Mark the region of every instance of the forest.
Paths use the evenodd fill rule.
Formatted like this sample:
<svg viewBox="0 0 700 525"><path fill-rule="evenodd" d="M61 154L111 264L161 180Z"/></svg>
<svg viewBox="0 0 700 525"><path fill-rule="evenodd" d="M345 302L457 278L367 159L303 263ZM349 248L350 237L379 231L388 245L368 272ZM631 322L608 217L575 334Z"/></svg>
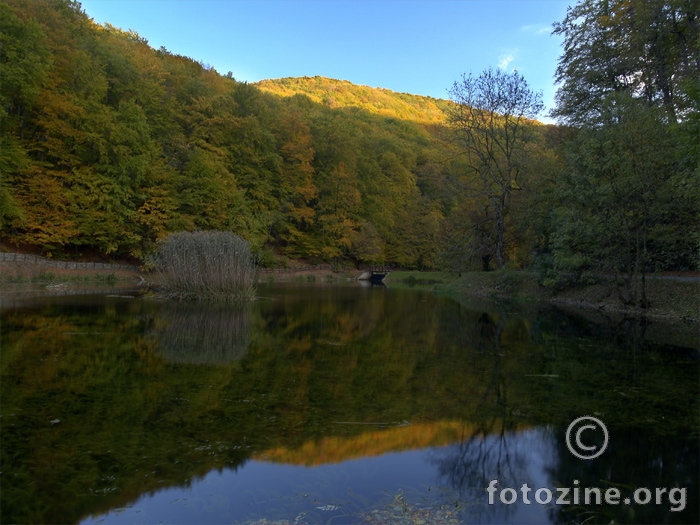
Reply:
<svg viewBox="0 0 700 525"><path fill-rule="evenodd" d="M700 2L696 0L579 0L553 28L565 40L556 75L558 86L555 126L539 123L536 114L517 114L517 142L511 152L490 154L487 164L475 165L486 143L473 142L465 149L462 117L468 105L460 96L478 77L465 77L450 90L451 100L417 96L320 77L277 79L248 84L191 59L152 47L136 33L94 23L73 0L1 0L0 9L0 240L5 247L19 247L52 257L143 260L169 232L225 229L245 238L264 267L300 260L361 266L375 264L414 269L438 268L455 271L504 268L537 270L546 285L596 270L633 276L653 271L698 271L700 238ZM496 146L511 121L497 107L491 121ZM485 168L502 167L506 161L509 177L495 182L480 178ZM476 105L476 117L482 121L487 109Z"/></svg>

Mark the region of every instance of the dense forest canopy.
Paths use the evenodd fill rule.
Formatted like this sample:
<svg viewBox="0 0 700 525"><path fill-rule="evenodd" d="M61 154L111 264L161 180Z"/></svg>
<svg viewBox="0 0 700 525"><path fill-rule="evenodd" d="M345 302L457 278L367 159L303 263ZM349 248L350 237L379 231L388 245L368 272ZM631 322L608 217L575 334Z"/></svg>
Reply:
<svg viewBox="0 0 700 525"><path fill-rule="evenodd" d="M188 58L152 48L140 35L93 22L74 0L1 0L0 5L0 231L3 244L36 249L55 257L100 256L141 258L169 233L186 230L229 230L248 240L264 265L278 264L286 258L364 264L386 263L409 268L488 269L500 245L499 266L537 267L546 280L558 273L600 268L625 272L697 268L698 226L698 1L581 0L554 29L566 39L556 79L561 83L555 115L567 126L547 126L529 119L518 163L518 184L509 189L508 209L494 213L493 203L474 187L475 175L455 138L447 115L457 102L392 92L320 77L265 80L252 86Z"/></svg>
<svg viewBox="0 0 700 525"><path fill-rule="evenodd" d="M554 33L564 36L564 52L560 59L556 79L561 83L554 114L578 130L565 149L566 164L551 192L560 201L550 221L548 247L552 268L577 270L595 268L613 273L622 272L626 275L626 293L620 296L625 303L647 306L643 276L646 271L662 269L697 269L700 240L700 160L698 148L700 144L700 0L581 0L576 6L570 7L564 20L556 24ZM642 274L641 287L635 277Z"/></svg>
<svg viewBox="0 0 700 525"><path fill-rule="evenodd" d="M150 48L137 34L93 23L74 1L24 1L3 2L2 73L2 196L0 212L4 242L37 247L56 256L96 250L105 255L141 257L156 241L172 231L202 229L231 230L249 240L258 252L319 261L351 259L357 262L391 262L405 266L433 266L441 221L451 206L450 193L440 185L450 177L438 131L443 101L370 89L327 79L299 79L309 87L289 97L290 79L263 83L259 88L222 75L190 59ZM313 92L324 91L323 101Z"/></svg>

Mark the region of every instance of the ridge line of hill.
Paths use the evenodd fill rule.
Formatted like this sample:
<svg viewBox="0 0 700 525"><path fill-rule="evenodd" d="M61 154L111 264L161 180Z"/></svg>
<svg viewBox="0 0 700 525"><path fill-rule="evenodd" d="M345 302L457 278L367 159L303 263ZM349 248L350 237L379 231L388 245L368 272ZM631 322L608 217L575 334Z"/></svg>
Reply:
<svg viewBox="0 0 700 525"><path fill-rule="evenodd" d="M445 123L445 110L450 103L450 100L433 98L429 96L398 92L382 87L374 87L353 83L347 80L342 80L319 76L305 77L287 77L275 79L265 79L251 84L261 90L284 98L304 95L314 102L333 108L357 107L384 116L404 119L422 123L437 124Z"/></svg>

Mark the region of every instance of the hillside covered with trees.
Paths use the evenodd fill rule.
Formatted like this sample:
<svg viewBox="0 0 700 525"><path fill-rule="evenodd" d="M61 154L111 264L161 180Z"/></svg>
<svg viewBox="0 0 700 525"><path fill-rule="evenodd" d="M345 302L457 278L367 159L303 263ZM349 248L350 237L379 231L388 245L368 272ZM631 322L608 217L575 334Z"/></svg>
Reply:
<svg viewBox="0 0 700 525"><path fill-rule="evenodd" d="M507 265L519 268L536 266L544 277L592 269L617 272L698 269L698 137L700 53L697 0L609 1L582 0L555 29L567 41L557 74L560 85L556 115L565 126L546 126L528 117L522 124L523 135L515 166L518 178L507 183L508 205L495 211L493 198L480 186L450 117L461 103L388 91L320 77L277 79L248 85L191 59L151 48L140 35L93 22L75 2L68 0L2 0L0 36L0 216L1 242L59 257L103 256L142 259L167 233L186 230L228 230L247 238L265 266L287 259L364 264L387 263L406 268L485 269ZM504 126L497 114L494 125Z"/></svg>

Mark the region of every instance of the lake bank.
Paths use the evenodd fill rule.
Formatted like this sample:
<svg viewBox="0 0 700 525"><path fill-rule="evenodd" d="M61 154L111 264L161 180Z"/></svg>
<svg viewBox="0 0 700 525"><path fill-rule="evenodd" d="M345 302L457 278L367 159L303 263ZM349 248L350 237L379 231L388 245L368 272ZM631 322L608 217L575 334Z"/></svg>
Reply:
<svg viewBox="0 0 700 525"><path fill-rule="evenodd" d="M604 318L643 317L648 319L697 324L700 320L700 278L699 274L647 275L647 295L650 305L645 309L626 305L619 299L612 277L599 277L586 284L573 285L557 290L539 285L536 272L520 271L467 272L458 276L447 272L392 271L386 279L387 286L430 286L442 294L521 303L546 302L563 309L593 313ZM50 268L29 262L0 261L0 289L4 294L11 293L16 286L33 284L46 288L61 286L65 288L95 282L101 284L124 282L142 283L153 278L127 265L109 264L100 269L70 268ZM333 269L330 264L273 269L259 269L258 282L332 282L357 280L363 271L351 268Z"/></svg>
<svg viewBox="0 0 700 525"><path fill-rule="evenodd" d="M520 271L495 271L493 272L468 272L452 282L441 284L436 287L437 291L454 296L462 295L493 300L505 300L524 303L533 302L547 302L561 308L597 313L608 318L643 317L652 320L682 322L697 324L700 320L700 279L696 274L670 275L648 275L646 282L646 292L650 307L644 309L623 304L618 296L613 278L599 277L587 284L573 285L557 290L539 285L536 272Z"/></svg>

